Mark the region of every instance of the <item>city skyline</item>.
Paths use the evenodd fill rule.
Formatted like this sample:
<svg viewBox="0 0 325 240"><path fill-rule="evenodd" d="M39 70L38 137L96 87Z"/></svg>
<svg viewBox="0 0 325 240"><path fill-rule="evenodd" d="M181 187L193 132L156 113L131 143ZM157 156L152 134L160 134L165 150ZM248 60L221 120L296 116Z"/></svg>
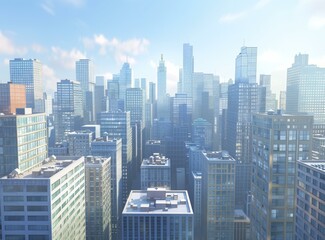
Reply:
<svg viewBox="0 0 325 240"><path fill-rule="evenodd" d="M325 3L319 0L305 0L280 2L269 0L228 1L222 4L208 1L203 5L198 2L189 2L185 5L181 2L157 2L124 0L117 3L107 3L103 1L90 4L89 0L63 0L57 1L39 0L32 3L13 1L3 3L0 12L0 78L3 83L9 81L9 60L19 57L30 59L38 58L43 64L44 89L51 93L55 90L56 82L66 78L75 80L74 71L75 61L84 58L90 58L94 62L96 75L103 75L107 78L118 72L124 62L128 60L133 71L133 78L145 77L150 81L156 82L156 70L160 57L163 53L167 69L167 89L173 95L176 91L179 69L182 65L182 43L190 43L193 47L195 72L204 72L219 75L222 83L235 76L234 60L243 45L247 46L258 47L257 62L257 77L261 74L272 74L272 91L285 90L286 69L290 67L295 54L302 53L310 54L310 64L316 64L320 67L325 67L325 56L322 52L322 43L325 39L324 29L325 25ZM272 20L264 17L272 15ZM281 36L286 33L285 40Z"/></svg>

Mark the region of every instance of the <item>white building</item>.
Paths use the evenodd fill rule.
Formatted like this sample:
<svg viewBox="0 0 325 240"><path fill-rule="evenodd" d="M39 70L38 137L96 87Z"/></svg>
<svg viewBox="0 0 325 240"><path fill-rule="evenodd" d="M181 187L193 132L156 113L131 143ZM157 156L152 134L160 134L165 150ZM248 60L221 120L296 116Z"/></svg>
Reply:
<svg viewBox="0 0 325 240"><path fill-rule="evenodd" d="M146 191L136 190L132 190L122 213L123 222L122 235L122 240L143 239L175 239L194 240L194 215L188 195L186 190L167 190L163 188L150 188Z"/></svg>
<svg viewBox="0 0 325 240"><path fill-rule="evenodd" d="M154 153L152 157L151 155L148 159L144 159L141 165L141 188L142 190L146 190L147 188L158 187L163 187L169 189L171 188L171 169L170 160L164 156L159 154L160 153Z"/></svg>
<svg viewBox="0 0 325 240"><path fill-rule="evenodd" d="M85 175L84 158L63 158L61 161L52 157L45 160L42 166L34 168L27 172L20 173L19 169L17 169L7 176L0 179L0 185L1 233L2 239L27 239L32 240L41 239L48 240L46 239L59 240L63 239L78 240L85 239Z"/></svg>

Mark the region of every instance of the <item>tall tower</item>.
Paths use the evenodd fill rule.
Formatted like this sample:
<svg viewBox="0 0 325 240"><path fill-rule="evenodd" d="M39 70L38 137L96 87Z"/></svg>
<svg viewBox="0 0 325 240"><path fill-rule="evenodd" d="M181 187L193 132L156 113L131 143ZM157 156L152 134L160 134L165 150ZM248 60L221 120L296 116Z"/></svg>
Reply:
<svg viewBox="0 0 325 240"><path fill-rule="evenodd" d="M157 98L158 102L165 99L166 94L167 82L166 69L165 62L163 58L163 56L161 53L161 57L158 68L157 69L157 79L158 93Z"/></svg>
<svg viewBox="0 0 325 240"><path fill-rule="evenodd" d="M130 112L131 120L131 125L132 125L137 122L141 121L142 129L144 128L145 122L145 106L144 93L142 89L138 88L128 88L126 91L126 96L125 109Z"/></svg>
<svg viewBox="0 0 325 240"><path fill-rule="evenodd" d="M257 47L250 47L242 46L241 51L238 55L236 59L235 80L235 81L251 83L256 83L256 76L257 56Z"/></svg>
<svg viewBox="0 0 325 240"><path fill-rule="evenodd" d="M85 124L89 123L94 122L94 91L95 85L93 71L93 64L91 60L89 59L81 59L76 62L76 80L80 83L82 91L83 108L84 122Z"/></svg>
<svg viewBox="0 0 325 240"><path fill-rule="evenodd" d="M266 114L254 114L252 131L253 133L252 176L251 199L251 209L250 213L252 232L252 239L294 239L295 226L294 225L296 210L296 184L297 160L306 160L311 159L312 145L312 130L313 120L312 116L302 115L291 115L276 113L270 111Z"/></svg>
<svg viewBox="0 0 325 240"><path fill-rule="evenodd" d="M55 113L55 133L56 141L61 141L65 139L67 133L78 129L81 125L83 113L82 106L82 91L79 82L69 80L65 79L57 83L57 105Z"/></svg>
<svg viewBox="0 0 325 240"><path fill-rule="evenodd" d="M186 43L184 44L183 45L183 65L182 84L182 93L186 93L188 97L192 97L193 93L193 81L194 65L193 46L187 43Z"/></svg>
<svg viewBox="0 0 325 240"><path fill-rule="evenodd" d="M299 54L295 56L295 61L292 65L287 71L287 77L286 100L286 112L293 114L300 112L305 112L314 115L314 121L317 125L317 123L325 124L325 110L324 106L325 84L324 85L325 77L325 68L321 68L314 65L308 64L308 54Z"/></svg>
<svg viewBox="0 0 325 240"><path fill-rule="evenodd" d="M132 68L131 70L130 65L127 61L126 63L124 63L120 71L119 80L119 99L121 99L125 100L126 94L126 89L131 88Z"/></svg>
<svg viewBox="0 0 325 240"><path fill-rule="evenodd" d="M26 108L32 108L34 113L44 112L43 93L42 67L42 65L40 61L36 59L31 59L15 58L14 60L10 60L10 79L12 83L23 84L26 86Z"/></svg>
<svg viewBox="0 0 325 240"><path fill-rule="evenodd" d="M14 84L11 82L9 82L5 84L0 84L0 113L9 114L15 114L16 112L16 108L26 108L26 90L25 85L21 84Z"/></svg>

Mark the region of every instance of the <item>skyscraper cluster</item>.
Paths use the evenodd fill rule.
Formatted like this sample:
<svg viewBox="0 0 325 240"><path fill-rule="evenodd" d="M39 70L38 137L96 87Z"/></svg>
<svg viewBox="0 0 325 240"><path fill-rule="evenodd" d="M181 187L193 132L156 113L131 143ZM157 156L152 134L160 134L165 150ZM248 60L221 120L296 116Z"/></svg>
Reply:
<svg viewBox="0 0 325 240"><path fill-rule="evenodd" d="M256 47L243 46L235 60L234 81L221 82L218 75L197 71L194 67L194 47L187 42L183 46L183 62L180 70L177 94L171 96L168 91L169 82L165 56L161 55L158 61L156 79L148 79L143 76L133 77L131 64L125 61L120 70L109 79L94 74L94 62L89 59L81 59L75 62L75 79L63 79L58 82L56 90L52 97L42 91L42 65L40 60L16 58L10 61L10 81L0 85L0 239L105 239L120 240L143 239L185 239L189 240L242 239L325 239L325 114L323 97L325 93L325 69L309 64L308 54L298 54L287 71L287 88L277 97L272 91L272 76L268 74L257 75L258 52Z"/></svg>

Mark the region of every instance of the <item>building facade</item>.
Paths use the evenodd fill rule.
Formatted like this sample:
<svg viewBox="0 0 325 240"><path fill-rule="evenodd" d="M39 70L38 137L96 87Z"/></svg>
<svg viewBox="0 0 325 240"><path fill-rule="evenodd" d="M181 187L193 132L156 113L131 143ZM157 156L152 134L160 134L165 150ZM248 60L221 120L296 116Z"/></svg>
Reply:
<svg viewBox="0 0 325 240"><path fill-rule="evenodd" d="M17 108L26 108L26 90L25 85L21 84L15 84L11 82L9 82L5 84L0 84L0 113L9 114L15 114Z"/></svg>
<svg viewBox="0 0 325 240"><path fill-rule="evenodd" d="M91 148L92 136L92 132L88 131L74 131L76 132L71 132L67 135L69 150L69 155L72 156L85 156L89 155L91 151L90 146Z"/></svg>
<svg viewBox="0 0 325 240"><path fill-rule="evenodd" d="M253 84L256 83L256 76L257 56L257 47L250 47L242 46L241 51L236 58L235 80L237 82L244 82Z"/></svg>

